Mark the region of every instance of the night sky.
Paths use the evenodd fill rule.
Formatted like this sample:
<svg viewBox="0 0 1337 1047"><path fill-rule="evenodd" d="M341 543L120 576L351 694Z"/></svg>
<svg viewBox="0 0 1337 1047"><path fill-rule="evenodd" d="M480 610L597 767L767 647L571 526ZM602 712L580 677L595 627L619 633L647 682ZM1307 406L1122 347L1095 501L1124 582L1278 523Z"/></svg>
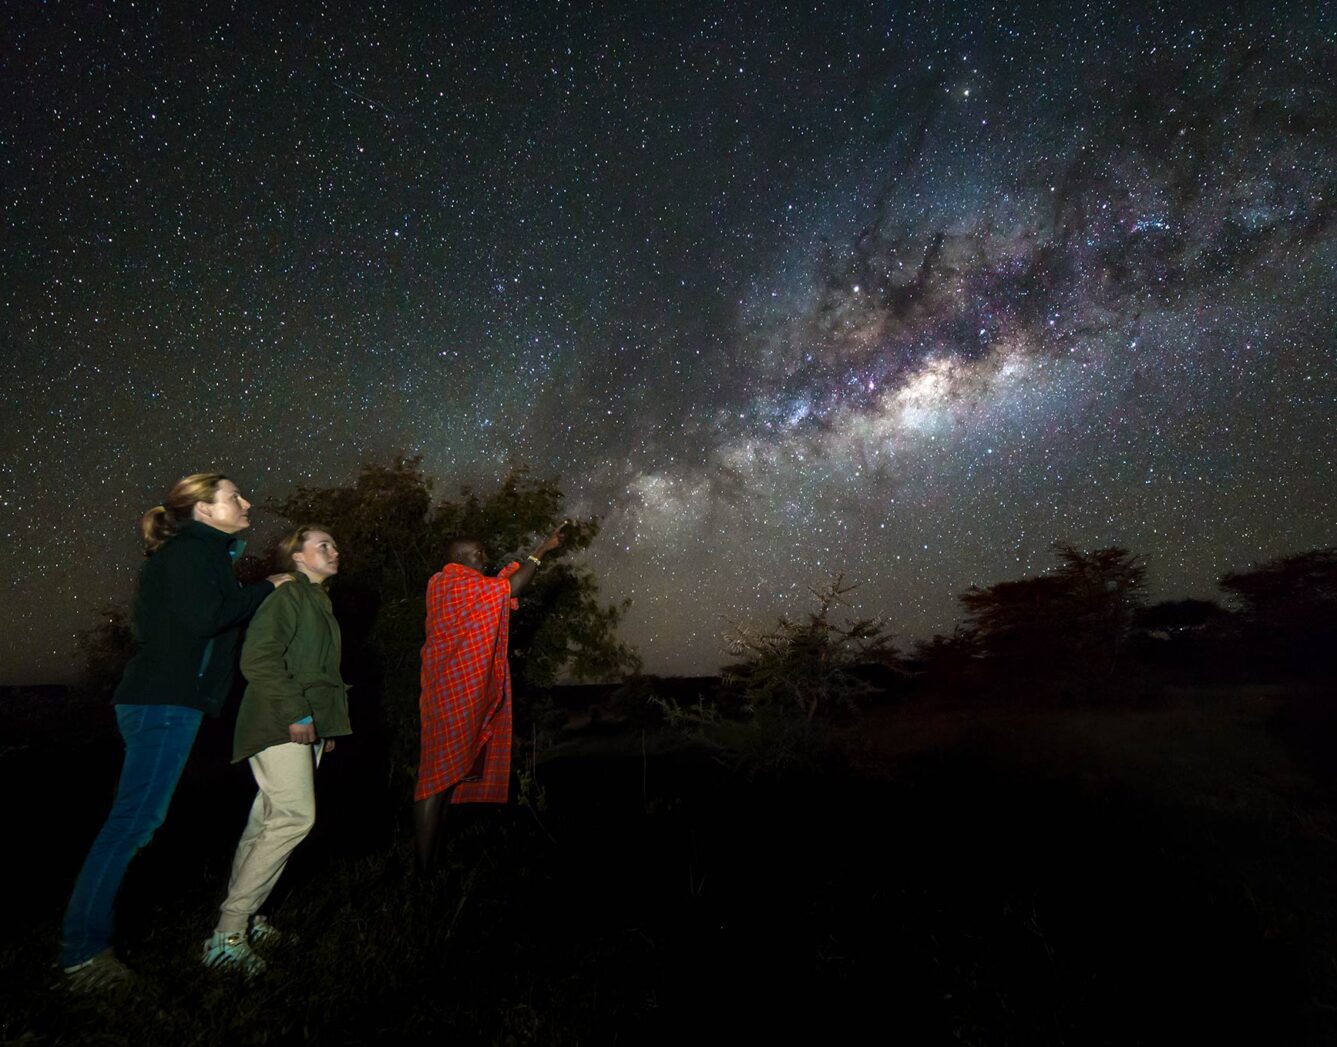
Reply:
<svg viewBox="0 0 1337 1047"><path fill-rule="evenodd" d="M185 5L5 4L0 72L0 402L4 415L0 478L0 683L68 678L75 635L107 601L128 601L140 557L136 520L181 474L221 467L258 503L302 484L346 483L362 461L419 453L443 489L494 482L514 462L562 479L573 512L605 520L589 559L609 596L634 600L624 632L652 671L707 671L719 666L727 619L758 623L810 604L808 589L843 569L860 612L884 614L902 639L952 628L959 591L1045 569L1053 542L1126 546L1148 557L1152 597L1212 596L1220 572L1337 541L1337 17L1331 4L813 4L483 4L322 4L318 14L197 13ZM277 526L256 512L258 541Z"/></svg>

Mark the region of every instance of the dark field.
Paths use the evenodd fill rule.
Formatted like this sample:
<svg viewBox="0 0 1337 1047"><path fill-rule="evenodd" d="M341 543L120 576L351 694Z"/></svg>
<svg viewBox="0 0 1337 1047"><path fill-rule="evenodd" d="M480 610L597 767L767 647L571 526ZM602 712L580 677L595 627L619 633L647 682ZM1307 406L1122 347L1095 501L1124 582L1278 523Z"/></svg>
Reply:
<svg viewBox="0 0 1337 1047"><path fill-rule="evenodd" d="M458 1042L518 1044L700 1042L781 1035L920 1044L1337 1043L1337 846L1331 778L1331 695L1241 689L1181 691L1155 710L1099 712L874 712L828 757L779 774L740 775L664 732L597 724L540 753L530 806L455 809L446 870L427 886L411 878L406 804L370 740L348 739L322 768L321 823L295 857L274 899L273 921L300 940L272 953L270 973L252 984L198 966L252 788L245 769L225 768L226 735L215 729L198 747L164 829L132 868L121 901L120 953L151 987L142 996L102 1007L66 995L53 965L60 912L82 855L110 801L120 754L109 712L99 704L48 714L60 697L7 699L0 782L9 801L8 867L17 886L0 962L4 1042L101 1044Z"/></svg>

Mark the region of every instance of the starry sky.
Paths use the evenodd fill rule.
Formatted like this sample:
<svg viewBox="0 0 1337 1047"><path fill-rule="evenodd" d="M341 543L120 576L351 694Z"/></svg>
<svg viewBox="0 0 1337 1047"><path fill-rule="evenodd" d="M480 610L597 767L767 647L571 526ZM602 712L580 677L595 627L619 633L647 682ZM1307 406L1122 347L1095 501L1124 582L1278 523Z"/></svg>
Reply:
<svg viewBox="0 0 1337 1047"><path fill-rule="evenodd" d="M902 640L951 629L961 590L1044 570L1054 541L1126 546L1147 557L1153 599L1212 594L1220 572L1337 541L1337 15L1328 3L1119 3L420 4L190 5L5 4L0 59L0 406L5 414L0 459L0 683L68 679L75 635L104 603L128 600L140 558L136 520L182 474L221 467L258 503L302 484L345 483L363 461L417 453L443 486L491 483L516 462L561 479L574 513L599 515L605 528L587 557L609 596L634 600L624 632L653 672L713 671L730 621L758 623L810 605L809 589L843 570L859 612L883 615ZM258 539L278 526L256 514Z"/></svg>

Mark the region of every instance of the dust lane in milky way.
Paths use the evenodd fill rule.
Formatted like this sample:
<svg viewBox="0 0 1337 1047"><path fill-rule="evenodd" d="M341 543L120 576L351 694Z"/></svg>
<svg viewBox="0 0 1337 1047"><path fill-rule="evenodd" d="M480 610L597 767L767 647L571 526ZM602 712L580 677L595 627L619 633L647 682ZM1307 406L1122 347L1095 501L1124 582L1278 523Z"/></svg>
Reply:
<svg viewBox="0 0 1337 1047"><path fill-rule="evenodd" d="M417 14L335 4L307 23L257 11L225 21L118 11L96 25L40 9L8 13L12 104L5 119L3 290L5 672L12 681L65 675L74 634L100 602L126 598L136 561L133 520L178 474L220 464L262 499L301 483L342 483L362 460L413 451L447 484L489 481L516 460L563 478L574 511L599 513L606 527L590 558L610 596L634 600L626 632L654 671L704 671L717 666L724 623L795 611L836 570L861 584L857 604L914 637L950 627L960 590L1045 568L1052 541L1125 545L1148 556L1154 596L1210 595L1219 572L1334 540L1334 338L1334 21L1325 5L1181 5L1129 15L1122 5L1033 5L1003 16L983 6L827 5L805 14L773 5L702 12L633 5L608 18L554 8Z"/></svg>

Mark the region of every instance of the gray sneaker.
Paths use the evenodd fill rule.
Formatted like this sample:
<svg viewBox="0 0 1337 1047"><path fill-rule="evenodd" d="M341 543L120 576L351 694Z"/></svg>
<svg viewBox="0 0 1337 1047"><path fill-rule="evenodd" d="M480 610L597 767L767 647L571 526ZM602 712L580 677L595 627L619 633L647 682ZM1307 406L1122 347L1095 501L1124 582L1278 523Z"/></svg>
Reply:
<svg viewBox="0 0 1337 1047"><path fill-rule="evenodd" d="M216 930L204 944L202 962L208 968L233 968L250 977L262 973L267 965L264 960L251 949L245 932L224 933Z"/></svg>
<svg viewBox="0 0 1337 1047"><path fill-rule="evenodd" d="M125 991L133 986L135 976L115 955L110 947L88 959L78 964L62 968L66 985L71 991L88 994L107 994Z"/></svg>

